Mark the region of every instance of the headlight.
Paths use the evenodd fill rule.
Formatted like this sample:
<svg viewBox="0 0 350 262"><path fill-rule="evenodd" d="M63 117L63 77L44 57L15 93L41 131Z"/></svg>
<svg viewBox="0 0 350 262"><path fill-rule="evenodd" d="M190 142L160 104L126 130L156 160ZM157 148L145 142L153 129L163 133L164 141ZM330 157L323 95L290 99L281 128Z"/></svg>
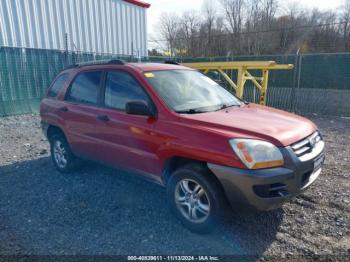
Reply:
<svg viewBox="0 0 350 262"><path fill-rule="evenodd" d="M284 164L284 160L282 155L280 151L277 147L270 143L265 141L249 139L233 139L229 141L234 151L244 164L250 169L258 169L274 167L282 166Z"/></svg>

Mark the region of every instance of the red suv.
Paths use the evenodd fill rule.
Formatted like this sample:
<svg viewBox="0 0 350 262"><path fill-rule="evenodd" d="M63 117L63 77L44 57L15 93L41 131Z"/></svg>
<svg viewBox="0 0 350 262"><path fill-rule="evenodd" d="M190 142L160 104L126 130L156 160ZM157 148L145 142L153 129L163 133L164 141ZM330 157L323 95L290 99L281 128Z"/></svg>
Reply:
<svg viewBox="0 0 350 262"><path fill-rule="evenodd" d="M73 66L63 71L54 81L41 105L42 127L50 143L53 163L60 172L70 172L76 165L78 159L86 159L96 161L111 166L133 171L161 185L166 187L168 200L172 209L185 226L196 232L208 231L213 223L226 207L225 203L229 203L234 207L240 206L263 210L276 208L311 185L320 174L324 158L324 142L316 127L311 121L293 114L264 106L244 102L198 71L175 64L139 63L125 63L117 59L93 64L86 63Z"/></svg>

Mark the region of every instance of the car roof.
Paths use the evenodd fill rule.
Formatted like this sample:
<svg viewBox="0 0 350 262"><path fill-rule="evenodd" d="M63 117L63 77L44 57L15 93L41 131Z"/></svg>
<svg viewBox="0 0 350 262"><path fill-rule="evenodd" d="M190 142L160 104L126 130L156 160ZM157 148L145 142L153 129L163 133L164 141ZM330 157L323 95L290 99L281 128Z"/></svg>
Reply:
<svg viewBox="0 0 350 262"><path fill-rule="evenodd" d="M128 63L121 60L107 60L105 61L95 61L72 65L64 69L61 73L73 70L74 71L78 70L79 71L99 69L108 68L112 69L115 68L130 68L142 73L143 72L155 71L170 70L193 70L193 69L183 66L179 64L165 63Z"/></svg>
<svg viewBox="0 0 350 262"><path fill-rule="evenodd" d="M152 71L171 70L193 70L193 69L180 65L173 64L159 63L129 63L125 65L129 65L143 72Z"/></svg>

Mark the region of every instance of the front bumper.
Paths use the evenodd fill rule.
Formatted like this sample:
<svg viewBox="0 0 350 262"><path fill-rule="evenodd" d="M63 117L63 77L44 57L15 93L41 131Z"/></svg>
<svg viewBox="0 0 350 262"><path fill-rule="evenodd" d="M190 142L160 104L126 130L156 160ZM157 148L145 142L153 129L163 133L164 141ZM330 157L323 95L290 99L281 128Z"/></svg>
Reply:
<svg viewBox="0 0 350 262"><path fill-rule="evenodd" d="M269 210L277 208L290 199L309 187L317 178L321 172L324 159L324 142L319 148L317 153L312 155L310 159L301 161L295 154L291 147L281 148L286 163L283 167L255 170L241 169L229 167L208 163L209 169L214 173L221 183L224 189L226 195L230 203L234 207L238 207L259 210ZM315 162L318 165L315 167Z"/></svg>

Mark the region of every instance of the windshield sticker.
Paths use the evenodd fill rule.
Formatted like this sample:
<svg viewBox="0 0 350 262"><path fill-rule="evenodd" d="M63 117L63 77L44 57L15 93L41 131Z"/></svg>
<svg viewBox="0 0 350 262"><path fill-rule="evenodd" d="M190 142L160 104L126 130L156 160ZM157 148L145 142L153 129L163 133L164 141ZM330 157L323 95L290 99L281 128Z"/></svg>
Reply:
<svg viewBox="0 0 350 262"><path fill-rule="evenodd" d="M153 78L156 76L154 74L149 72L150 73L145 73L145 75L144 73L145 77L149 78Z"/></svg>

